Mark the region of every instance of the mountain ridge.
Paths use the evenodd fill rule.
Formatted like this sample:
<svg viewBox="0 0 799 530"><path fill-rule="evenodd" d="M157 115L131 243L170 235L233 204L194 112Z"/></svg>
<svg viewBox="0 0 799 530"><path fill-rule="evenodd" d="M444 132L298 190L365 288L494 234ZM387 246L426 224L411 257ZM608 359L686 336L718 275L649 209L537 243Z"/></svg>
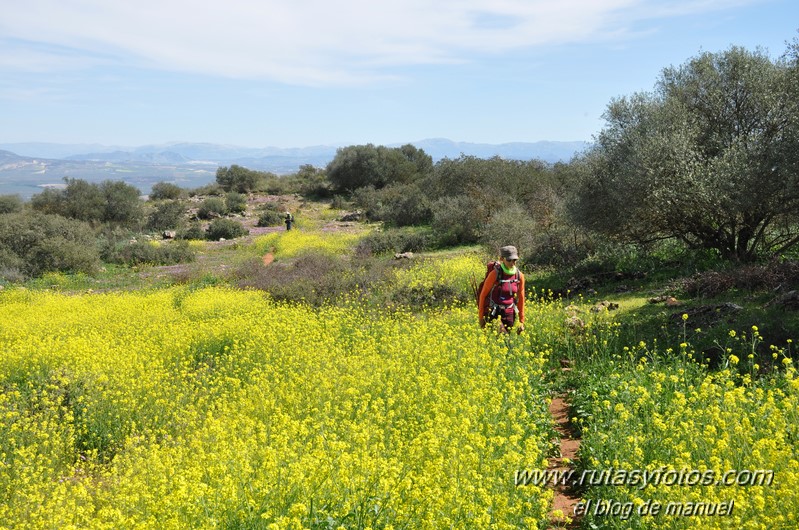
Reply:
<svg viewBox="0 0 799 530"><path fill-rule="evenodd" d="M156 154L167 153L179 155L189 161L210 161L224 163L244 158L254 159L278 156L285 157L307 157L312 158L328 156L332 160L338 149L347 145L319 145L286 148L272 147L246 147L233 145L197 142L172 142L131 147L97 144L67 144L40 142L23 142L19 143L0 143L0 150L8 151L24 157L73 160L148 161ZM538 158L547 162L563 161L588 146L588 141L558 141L510 142L497 144L454 141L446 138L429 138L421 140L387 145L393 147L410 144L424 150L435 160L457 157L463 154L469 156L500 156L524 160Z"/></svg>
<svg viewBox="0 0 799 530"><path fill-rule="evenodd" d="M197 187L214 181L217 168L221 166L238 165L254 170L267 171L280 175L296 172L303 164L323 168L331 161L342 146L330 146L322 145L294 148L267 147L257 148L208 143L174 142L133 147L109 146L98 144L62 144L38 142L0 144L0 194L18 194L27 199L41 191L44 186L61 185L64 178L80 178L92 182L107 180L122 180L136 186L144 193L148 193L152 185L160 181L173 182L184 187ZM457 142L444 138L432 138L404 144L391 144L386 147L398 147L409 143L426 152L436 162L442 159L469 156L480 158L502 157L506 159L525 160L537 159L549 163L567 161L589 146L588 142L577 141L571 142L548 141L489 144Z"/></svg>

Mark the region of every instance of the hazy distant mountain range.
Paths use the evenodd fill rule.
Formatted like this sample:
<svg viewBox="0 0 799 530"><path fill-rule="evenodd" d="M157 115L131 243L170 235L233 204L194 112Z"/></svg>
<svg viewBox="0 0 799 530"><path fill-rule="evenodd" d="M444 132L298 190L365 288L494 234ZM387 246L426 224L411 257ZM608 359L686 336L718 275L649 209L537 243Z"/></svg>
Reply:
<svg viewBox="0 0 799 530"><path fill-rule="evenodd" d="M334 157L339 146L315 146L299 148L253 148L205 143L176 143L143 146L134 148L93 144L11 143L0 145L0 194L21 194L25 199L41 191L45 186L63 184L63 177L80 178L92 182L107 180L123 180L138 187L143 193L148 193L151 186L158 181L169 181L185 187L196 187L214 181L217 167L235 164L253 169L281 174L293 173L302 165L308 164L324 168ZM483 144L451 141L447 139L428 139L410 143L426 152L436 161L445 158L453 159L463 155L487 158L498 156L506 159L525 160L537 159L552 163L570 160L574 155L587 147L587 142L567 142L545 141L530 143Z"/></svg>

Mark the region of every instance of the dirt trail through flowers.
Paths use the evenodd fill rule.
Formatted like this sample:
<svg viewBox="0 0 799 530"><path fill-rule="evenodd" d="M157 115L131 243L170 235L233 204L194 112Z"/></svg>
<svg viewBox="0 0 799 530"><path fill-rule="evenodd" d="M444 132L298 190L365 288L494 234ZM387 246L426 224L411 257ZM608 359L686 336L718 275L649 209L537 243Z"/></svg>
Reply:
<svg viewBox="0 0 799 530"><path fill-rule="evenodd" d="M570 406L567 400L569 393L564 393L553 398L549 407L549 411L555 423L555 428L560 436L560 456L549 459L549 471L567 472L573 465L578 453L581 442L574 427L571 423L569 414ZM570 484L550 484L554 489L554 496L549 529L575 529L579 527L579 520L574 515L574 508L581 496L573 491ZM567 524L565 517L572 518L572 522ZM564 367L565 372L572 368Z"/></svg>

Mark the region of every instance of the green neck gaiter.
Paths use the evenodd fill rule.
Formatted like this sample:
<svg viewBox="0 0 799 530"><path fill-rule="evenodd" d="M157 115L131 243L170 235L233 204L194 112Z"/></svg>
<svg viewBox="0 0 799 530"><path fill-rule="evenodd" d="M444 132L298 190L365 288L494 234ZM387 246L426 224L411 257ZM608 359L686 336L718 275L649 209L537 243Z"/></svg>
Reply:
<svg viewBox="0 0 799 530"><path fill-rule="evenodd" d="M514 266L510 269L508 269L504 263L505 262L500 262L501 267L505 275L515 275L517 271L516 266Z"/></svg>

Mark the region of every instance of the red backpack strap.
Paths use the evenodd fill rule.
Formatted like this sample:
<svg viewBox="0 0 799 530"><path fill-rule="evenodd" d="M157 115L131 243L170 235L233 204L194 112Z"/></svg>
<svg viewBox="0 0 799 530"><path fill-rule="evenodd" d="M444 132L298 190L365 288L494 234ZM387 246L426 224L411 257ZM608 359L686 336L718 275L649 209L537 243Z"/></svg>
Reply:
<svg viewBox="0 0 799 530"><path fill-rule="evenodd" d="M498 261L490 261L489 264L492 265L488 268L488 272L486 274L486 280L491 273L491 271L495 271L497 273L494 277L494 284L491 288L493 292L493 290L499 283L502 279L502 265L500 265ZM489 297L490 295L493 293L489 293Z"/></svg>

